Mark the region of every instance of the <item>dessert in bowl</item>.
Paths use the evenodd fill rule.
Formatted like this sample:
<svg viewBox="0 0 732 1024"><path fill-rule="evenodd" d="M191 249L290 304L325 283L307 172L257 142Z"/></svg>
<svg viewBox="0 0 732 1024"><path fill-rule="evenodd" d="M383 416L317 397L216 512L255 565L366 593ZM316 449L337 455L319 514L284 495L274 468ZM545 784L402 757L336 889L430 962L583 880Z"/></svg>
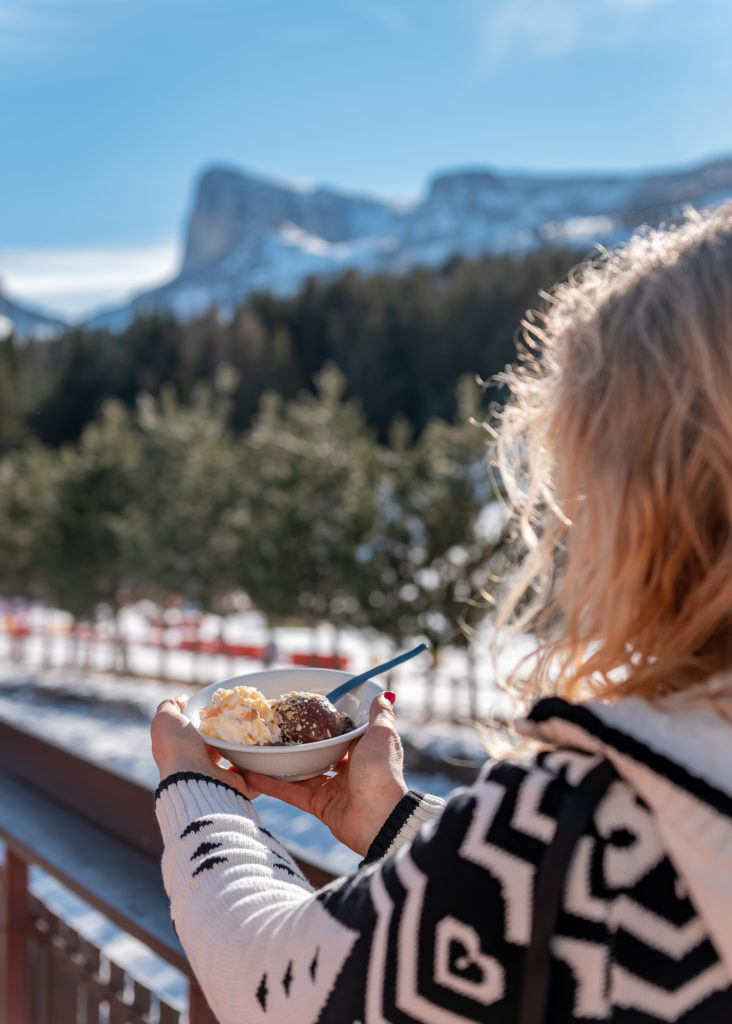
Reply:
<svg viewBox="0 0 732 1024"><path fill-rule="evenodd" d="M327 736L338 728L338 718L328 714L328 708L301 698L307 694L324 695L352 677L352 673L318 668L285 668L251 673L209 685L190 697L184 713L205 741L236 767L292 781L313 777L331 769L344 755L352 741L362 734L368 725L370 704L382 688L374 680L368 680L338 700L337 707L346 730L337 735ZM324 739L310 739L323 734Z"/></svg>

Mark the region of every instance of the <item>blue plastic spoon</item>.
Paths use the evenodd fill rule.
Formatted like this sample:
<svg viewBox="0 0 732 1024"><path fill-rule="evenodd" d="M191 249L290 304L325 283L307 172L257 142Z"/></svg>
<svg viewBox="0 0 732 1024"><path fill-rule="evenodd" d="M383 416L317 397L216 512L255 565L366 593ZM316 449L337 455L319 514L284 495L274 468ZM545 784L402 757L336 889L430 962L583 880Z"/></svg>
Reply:
<svg viewBox="0 0 732 1024"><path fill-rule="evenodd" d="M332 703L366 681L414 657L428 648L427 643L421 643L414 648L392 659L347 680L325 696Z"/></svg>

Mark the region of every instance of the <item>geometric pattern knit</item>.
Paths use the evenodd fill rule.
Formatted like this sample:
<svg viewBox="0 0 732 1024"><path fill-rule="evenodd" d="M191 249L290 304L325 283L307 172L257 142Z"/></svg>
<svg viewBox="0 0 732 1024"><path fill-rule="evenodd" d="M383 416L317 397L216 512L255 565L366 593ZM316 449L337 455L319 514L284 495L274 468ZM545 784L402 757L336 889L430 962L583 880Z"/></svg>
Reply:
<svg viewBox="0 0 732 1024"><path fill-rule="evenodd" d="M316 1024L461 1024L475 1021L516 1024L524 986L524 957L530 938L535 875L566 799L604 755L562 746L539 753L533 760L489 762L474 785L461 790L409 842L393 843L390 854L314 892L278 840L260 825L253 803L226 785L190 772L169 777L157 790L157 812L165 844L163 875L176 929L202 988L220 1024ZM719 1024L732 1021L732 980L662 842L654 815L628 782L619 777L602 796L572 853L551 950L548 1020L553 1024ZM576 709L556 699L540 702L533 717L574 715ZM581 728L593 730L592 716L584 715ZM644 756L635 739L634 758ZM684 785L682 769L674 784Z"/></svg>

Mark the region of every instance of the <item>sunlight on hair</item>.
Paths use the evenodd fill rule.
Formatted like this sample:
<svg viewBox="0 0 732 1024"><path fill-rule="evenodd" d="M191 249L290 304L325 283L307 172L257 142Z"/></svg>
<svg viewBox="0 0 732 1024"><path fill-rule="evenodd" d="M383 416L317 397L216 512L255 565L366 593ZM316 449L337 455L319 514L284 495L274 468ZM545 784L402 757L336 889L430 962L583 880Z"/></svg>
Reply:
<svg viewBox="0 0 732 1024"><path fill-rule="evenodd" d="M505 575L496 632L535 632L539 646L533 663L522 660L503 681L524 708L544 692L571 697L637 695L652 699L682 690L725 671L732 658L732 203L705 214L688 210L679 226L638 232L622 249L601 253L578 267L523 321L520 363L499 378L511 392L496 429L496 464L512 515L514 545L520 556L518 567ZM731 691L731 678L717 691Z"/></svg>

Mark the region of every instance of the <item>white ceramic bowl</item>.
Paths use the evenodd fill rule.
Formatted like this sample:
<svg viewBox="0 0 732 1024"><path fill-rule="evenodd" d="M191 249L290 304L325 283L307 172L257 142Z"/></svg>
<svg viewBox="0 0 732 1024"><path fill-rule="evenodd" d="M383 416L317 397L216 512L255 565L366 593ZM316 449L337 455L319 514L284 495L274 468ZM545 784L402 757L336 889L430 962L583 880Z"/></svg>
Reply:
<svg viewBox="0 0 732 1024"><path fill-rule="evenodd" d="M237 767L292 781L311 778L329 770L342 758L353 740L364 732L368 724L370 704L382 688L375 681L369 680L338 700L338 710L354 719L355 728L342 736L305 744L289 744L265 746L252 746L216 739L198 730L200 709L211 702L213 693L220 688L230 689L239 685L257 687L268 700L293 691L302 691L326 694L351 677L354 673L318 668L286 668L251 673L211 684L191 696L184 712L206 742Z"/></svg>

